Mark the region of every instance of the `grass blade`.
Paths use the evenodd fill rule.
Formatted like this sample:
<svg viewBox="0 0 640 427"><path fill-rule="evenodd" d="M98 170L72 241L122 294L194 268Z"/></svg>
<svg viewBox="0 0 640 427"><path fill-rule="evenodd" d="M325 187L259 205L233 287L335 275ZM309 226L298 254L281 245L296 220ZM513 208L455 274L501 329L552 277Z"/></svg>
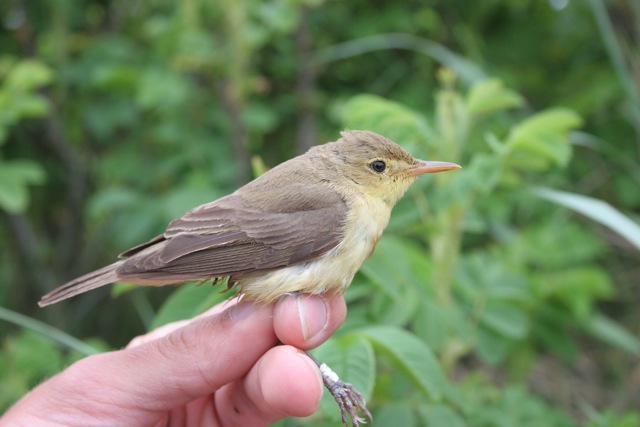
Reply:
<svg viewBox="0 0 640 427"><path fill-rule="evenodd" d="M0 319L37 332L49 338L54 341L80 353L84 355L92 355L100 352L99 350L56 328L42 322L8 309L0 307Z"/></svg>
<svg viewBox="0 0 640 427"><path fill-rule="evenodd" d="M565 192L546 188L538 187L533 190L535 194L544 199L551 201L575 211L611 229L623 237L640 250L640 226L625 215L604 201L573 193Z"/></svg>

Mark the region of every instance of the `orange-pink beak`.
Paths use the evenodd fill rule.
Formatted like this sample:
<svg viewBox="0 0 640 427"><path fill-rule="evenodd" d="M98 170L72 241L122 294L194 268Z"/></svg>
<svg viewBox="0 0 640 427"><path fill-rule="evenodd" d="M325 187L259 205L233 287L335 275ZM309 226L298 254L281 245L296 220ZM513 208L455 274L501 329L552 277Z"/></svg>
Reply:
<svg viewBox="0 0 640 427"><path fill-rule="evenodd" d="M417 176L428 173L433 173L451 170L461 168L461 166L457 164L448 162L436 161L431 161L419 160L417 165L403 172L406 176Z"/></svg>

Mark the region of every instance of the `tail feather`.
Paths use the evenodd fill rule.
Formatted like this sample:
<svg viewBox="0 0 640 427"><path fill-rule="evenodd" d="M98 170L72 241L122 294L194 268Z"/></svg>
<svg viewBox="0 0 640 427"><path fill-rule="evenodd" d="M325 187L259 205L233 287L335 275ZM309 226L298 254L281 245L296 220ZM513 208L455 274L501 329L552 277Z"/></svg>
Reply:
<svg viewBox="0 0 640 427"><path fill-rule="evenodd" d="M85 292L114 282L119 279L116 269L123 261L119 261L75 279L57 288L43 296L38 303L39 307L44 307Z"/></svg>

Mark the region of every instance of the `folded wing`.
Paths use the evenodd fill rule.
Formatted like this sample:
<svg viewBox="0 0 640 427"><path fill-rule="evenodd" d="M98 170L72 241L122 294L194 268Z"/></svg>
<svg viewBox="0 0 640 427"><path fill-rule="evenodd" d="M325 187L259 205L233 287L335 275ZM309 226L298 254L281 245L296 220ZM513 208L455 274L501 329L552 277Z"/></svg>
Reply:
<svg viewBox="0 0 640 427"><path fill-rule="evenodd" d="M320 257L338 245L342 238L347 207L341 196L327 186L316 184L297 188L272 189L268 194L233 194L196 208L171 223L164 234L121 254L126 260L117 268L118 276L124 279L140 279L153 281L201 279L228 276L235 280L245 275L306 262Z"/></svg>

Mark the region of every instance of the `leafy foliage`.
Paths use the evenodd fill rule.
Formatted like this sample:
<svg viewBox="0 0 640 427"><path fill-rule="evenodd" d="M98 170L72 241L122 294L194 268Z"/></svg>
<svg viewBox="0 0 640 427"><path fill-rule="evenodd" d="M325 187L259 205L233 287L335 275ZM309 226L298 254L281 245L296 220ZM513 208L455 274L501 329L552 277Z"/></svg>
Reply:
<svg viewBox="0 0 640 427"><path fill-rule="evenodd" d="M5 143L11 127L24 119L44 116L48 111L49 106L44 98L36 91L51 81L52 73L50 69L40 61L27 59L19 61L14 61L8 58L0 59L0 147ZM35 161L26 159L4 160L0 156L0 208L12 213L21 213L26 210L29 200L29 184L43 184L45 176L44 169Z"/></svg>
<svg viewBox="0 0 640 427"><path fill-rule="evenodd" d="M366 394L378 425L432 426L637 426L632 376L621 366L636 366L640 345L637 315L637 259L640 186L637 40L640 16L636 6L625 0L577 2L440 1L409 6L395 2L254 1L157 1L131 5L126 2L5 2L0 5L4 28L0 34L0 205L5 227L1 227L0 305L39 318L78 337L100 336L117 348L147 328L195 315L229 296L205 285L188 284L177 289L140 289L121 284L114 288L118 311L100 290L46 311L35 311L37 297L65 280L112 261L112 255L159 233L169 221L196 205L218 198L269 167L316 143L334 139L341 128L375 130L397 141L418 157L461 163L461 171L422 177L394 211L389 228L348 291L349 316L343 328L314 354ZM2 408L42 379L81 356L67 350L30 331L2 325ZM574 375L573 362L596 359L599 371L580 375L583 383L607 392L597 402L563 401L564 380ZM284 420L279 425L335 425L338 413L326 395L319 414L307 420ZM549 392L540 391L548 380L535 373L551 359L567 363ZM11 323L33 330L31 322L17 316Z"/></svg>

